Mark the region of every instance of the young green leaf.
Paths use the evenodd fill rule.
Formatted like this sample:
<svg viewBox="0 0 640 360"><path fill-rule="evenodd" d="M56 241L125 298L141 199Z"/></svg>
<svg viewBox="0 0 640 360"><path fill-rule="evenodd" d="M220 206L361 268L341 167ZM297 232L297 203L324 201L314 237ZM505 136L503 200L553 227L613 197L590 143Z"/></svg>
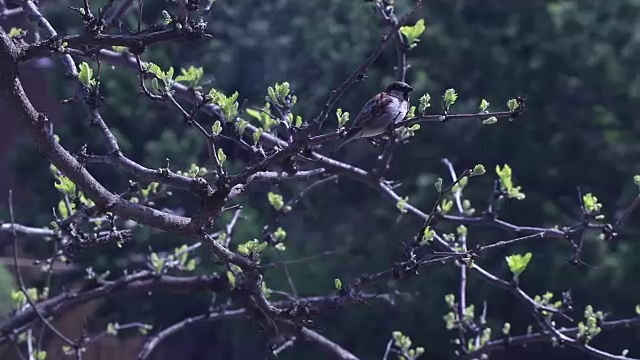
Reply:
<svg viewBox="0 0 640 360"><path fill-rule="evenodd" d="M172 22L172 18L170 14L165 10L162 10L163 24L166 25L170 24Z"/></svg>
<svg viewBox="0 0 640 360"><path fill-rule="evenodd" d="M212 128L212 134L216 136L220 134L222 130L221 122L218 120L216 120L213 125Z"/></svg>
<svg viewBox="0 0 640 360"><path fill-rule="evenodd" d="M128 47L124 46L112 46L112 49L114 52L123 53L127 51L128 51Z"/></svg>
<svg viewBox="0 0 640 360"><path fill-rule="evenodd" d="M87 88L91 88L93 77L93 71L89 64L85 62L82 62L79 66L79 70L78 77L79 81Z"/></svg>
<svg viewBox="0 0 640 360"><path fill-rule="evenodd" d="M268 195L268 200L271 205L277 210L281 210L284 206L284 202L283 197L282 195L271 192L270 192L266 195Z"/></svg>
<svg viewBox="0 0 640 360"><path fill-rule="evenodd" d="M254 144L255 145L257 146L260 138L262 135L264 131L262 128L258 128L252 135Z"/></svg>
<svg viewBox="0 0 640 360"><path fill-rule="evenodd" d="M342 288L342 283L340 279L336 278L335 280L334 278L334 286L337 290L341 290Z"/></svg>
<svg viewBox="0 0 640 360"><path fill-rule="evenodd" d="M220 92L215 89L211 89L208 95L212 102L220 107L223 113L225 121L230 122L235 120L238 114L239 103L238 105L237 100L239 95L237 91L228 97L224 94Z"/></svg>
<svg viewBox="0 0 640 360"><path fill-rule="evenodd" d="M191 66L187 69L181 68L181 75L177 76L175 79L176 82L183 82L188 84L190 88L195 88L199 83L202 78L203 74L203 68L201 67L196 68L196 67Z"/></svg>
<svg viewBox="0 0 640 360"><path fill-rule="evenodd" d="M278 227L274 233L273 234L276 240L281 242L282 241L286 238L287 233L286 232L282 227Z"/></svg>
<svg viewBox="0 0 640 360"><path fill-rule="evenodd" d="M398 200L396 206L397 204L397 208L401 211L399 212L403 213L403 214L407 212L406 206L407 206L408 197L405 197Z"/></svg>
<svg viewBox="0 0 640 360"><path fill-rule="evenodd" d="M426 93L419 98L419 101L418 112L421 114L425 112L427 108L429 108L431 106L430 102L431 96L427 93Z"/></svg>
<svg viewBox="0 0 640 360"><path fill-rule="evenodd" d="M23 31L25 31L20 28L12 27L9 32L8 34L9 38L13 38L22 35Z"/></svg>
<svg viewBox="0 0 640 360"><path fill-rule="evenodd" d="M470 175L471 176L480 176L485 174L486 172L484 165L480 164L476 164L478 165L475 165Z"/></svg>
<svg viewBox="0 0 640 360"><path fill-rule="evenodd" d="M502 331L503 335L504 335L508 336L510 332L511 328L511 324L507 322L505 322L503 326Z"/></svg>
<svg viewBox="0 0 640 360"><path fill-rule="evenodd" d="M521 273L525 270L533 255L529 252L524 255L516 254L510 256L504 257L507 263L510 271L512 272L514 279L517 279Z"/></svg>
<svg viewBox="0 0 640 360"><path fill-rule="evenodd" d="M484 113L485 112L486 112L490 104L486 99L482 99L479 106L480 112Z"/></svg>
<svg viewBox="0 0 640 360"><path fill-rule="evenodd" d="M442 190L443 180L442 178L438 178L435 184L434 184L436 189L438 192L439 194Z"/></svg>
<svg viewBox="0 0 640 360"><path fill-rule="evenodd" d="M425 30L426 28L425 24L424 19L419 19L414 25L410 26L405 25L400 28L400 32L406 37L408 46L411 48L415 47L420 40L419 38Z"/></svg>
<svg viewBox="0 0 640 360"><path fill-rule="evenodd" d="M424 229L421 244L422 245L429 243L434 240L435 235L435 231L430 228L432 227L428 226Z"/></svg>
<svg viewBox="0 0 640 360"><path fill-rule="evenodd" d="M498 164L496 167L496 174L498 175L501 188L501 190L506 192L509 198L514 198L518 200L521 200L525 198L525 194L521 192L521 186L514 186L512 178L512 171L508 164L501 168Z"/></svg>
<svg viewBox="0 0 640 360"><path fill-rule="evenodd" d="M237 122L236 123L236 129L239 135L242 136L244 133L248 124L249 123L245 120L241 119Z"/></svg>
<svg viewBox="0 0 640 360"><path fill-rule="evenodd" d="M510 112L515 112L519 106L519 104L517 100L515 99L511 99L507 101L507 106Z"/></svg>
<svg viewBox="0 0 640 360"><path fill-rule="evenodd" d="M455 89L451 88L446 90L444 95L443 97L445 106L445 110L449 111L450 106L454 104L458 98L458 94L456 93Z"/></svg>
<svg viewBox="0 0 640 360"><path fill-rule="evenodd" d="M165 73L164 72L157 64L149 62L148 64L147 62L146 71L147 71L156 76L157 78L162 79L165 77Z"/></svg>
<svg viewBox="0 0 640 360"><path fill-rule="evenodd" d="M221 166L223 165L226 160L227 157L222 148L218 148L217 152L217 156Z"/></svg>
<svg viewBox="0 0 640 360"><path fill-rule="evenodd" d="M444 214L446 214L450 212L453 207L453 200L443 199L440 205L440 211Z"/></svg>
<svg viewBox="0 0 640 360"><path fill-rule="evenodd" d="M342 112L344 111L340 108L336 109L336 116L338 120L338 128L342 128L350 119L349 118L349 112Z"/></svg>
<svg viewBox="0 0 640 360"><path fill-rule="evenodd" d="M116 326L112 323L108 323L106 332L111 335L117 335L117 331Z"/></svg>
<svg viewBox="0 0 640 360"><path fill-rule="evenodd" d="M584 194L582 199L585 210L587 214L591 215L598 214L602 208L602 204L598 202L598 200L596 196L595 196L591 193L586 193L588 194Z"/></svg>

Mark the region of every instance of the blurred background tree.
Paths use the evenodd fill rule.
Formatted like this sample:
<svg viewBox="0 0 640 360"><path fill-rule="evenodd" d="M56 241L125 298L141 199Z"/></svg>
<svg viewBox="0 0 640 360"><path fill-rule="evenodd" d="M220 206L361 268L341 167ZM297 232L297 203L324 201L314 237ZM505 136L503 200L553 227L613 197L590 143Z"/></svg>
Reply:
<svg viewBox="0 0 640 360"><path fill-rule="evenodd" d="M510 164L527 199L506 205L502 215L516 224L536 226L561 226L580 219L579 193L593 192L603 204L607 219L620 217L613 209L623 208L638 191L631 178L640 171L640 125L635 118L640 106L640 2L633 0L603 1L532 1L428 0L418 16L426 20L426 30L417 47L409 52L408 82L415 88L413 104L422 93L430 93L436 110L445 89L455 88L460 95L456 112L475 112L482 97L498 109L517 94L527 98L528 113L512 122L501 121L491 127L468 121L424 124L415 137L396 151L389 177L402 182L402 191L415 205L429 209L436 196L433 186L436 177L450 178L440 159L447 158L461 169L481 162L491 171L497 164ZM204 82L226 93L236 92L252 106L263 106L267 86L287 80L299 98L295 113L308 120L318 113L331 90L339 85L378 44L381 21L366 1L316 0L216 1L208 22L216 38L196 44L178 43L149 47L144 60L175 68L204 67ZM362 273L386 268L402 253L401 243L412 236L419 224L358 183L340 179L338 186L323 186L302 199L300 216L285 218L280 224L287 232L287 248L281 259L293 259L329 250L338 250L337 255L288 267L298 293L305 296L330 292L335 277L349 282ZM385 284L403 293L395 308L382 305L343 309L318 323L328 336L365 359L381 357L392 330L400 329L426 348L426 358L451 359L454 334L444 331L445 294L455 291L457 272L452 268L430 268L412 281ZM588 265L570 264L568 244L544 240L522 246L535 257L522 279L531 294L572 290L578 314L590 302L618 317L631 315L640 295L634 279L640 268L640 246L634 240L638 215L633 215L623 241L611 243L588 239L582 258ZM137 80L129 72L103 65L102 79L107 101L102 114L115 133L125 154L151 168L163 166L168 158L173 169L184 169L207 158L201 142L176 114L137 95ZM37 157L30 143L12 152L12 170L20 175L20 186L33 192L33 203L18 209L20 219L33 219L33 225L45 225L52 220L50 210L58 201L45 160ZM208 298L168 295L113 302L106 306L103 316L124 320L140 313L131 314L133 301L147 301L145 315L159 327L207 307ZM499 329L505 320L513 324L513 333L524 332L529 322L510 294L491 288L471 277L469 299L479 310L486 299L488 322ZM369 71L368 76L337 104L354 116L365 101L394 78L395 54L390 46ZM239 243L259 236L263 226L271 221L264 188L257 187L246 197L245 220L235 236ZM66 106L64 119L55 129L69 149L80 149L80 140L97 136L78 115L78 105ZM69 1L45 3L42 10L61 35L78 32L82 25L76 14L63 6ZM140 230L126 250L169 250L185 241L173 235ZM91 250L85 257L97 270L119 270L130 264L123 251L112 246ZM365 168L373 166L378 151L364 141L354 142L336 156ZM594 344L639 352L638 332L631 331L598 337ZM581 359L583 354L565 350L550 352L546 344L516 350L522 358ZM466 191L478 213L484 209L492 184L489 178L476 180ZM520 248L490 252L481 262L489 269L507 275L504 257ZM74 89L65 88L61 71L48 71L49 83L59 100L72 96ZM470 244L508 239L507 234L474 228L469 234ZM142 17L146 25L156 22L167 3L159 1L146 3ZM127 177L97 172L113 189L126 190ZM290 287L282 271L267 278L269 287L286 289ZM275 189L289 200L304 188L287 184ZM284 359L324 357L295 349L282 355ZM133 10L123 18L123 28L135 29L137 16ZM229 144L228 159L241 164L243 154ZM396 13L403 14L411 3L407 0L396 0ZM43 252L47 245L38 244L31 251ZM217 330L215 334L222 339L233 336ZM508 351L491 358L511 358ZM333 117L326 129L337 126ZM203 274L213 268L198 268Z"/></svg>

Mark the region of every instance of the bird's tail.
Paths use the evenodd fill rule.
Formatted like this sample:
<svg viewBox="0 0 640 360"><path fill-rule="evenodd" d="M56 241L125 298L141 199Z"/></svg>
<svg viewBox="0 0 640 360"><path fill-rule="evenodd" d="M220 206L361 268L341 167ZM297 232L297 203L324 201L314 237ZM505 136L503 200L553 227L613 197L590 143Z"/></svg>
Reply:
<svg viewBox="0 0 640 360"><path fill-rule="evenodd" d="M339 144L330 152L328 156L331 157L335 154L334 153L344 145L351 141L355 139L357 137L350 137L344 140Z"/></svg>

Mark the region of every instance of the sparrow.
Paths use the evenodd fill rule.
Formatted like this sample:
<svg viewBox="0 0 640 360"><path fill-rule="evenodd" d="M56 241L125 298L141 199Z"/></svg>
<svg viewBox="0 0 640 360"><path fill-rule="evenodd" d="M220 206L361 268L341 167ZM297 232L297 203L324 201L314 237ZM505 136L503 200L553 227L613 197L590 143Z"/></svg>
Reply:
<svg viewBox="0 0 640 360"><path fill-rule="evenodd" d="M395 122L402 121L408 112L409 104L409 93L414 90L411 86L401 81L396 81L388 85L385 90L377 94L370 99L359 112L351 127L347 132L345 139L336 147L331 151L330 155L336 152L340 147L353 140L363 138L369 138L381 135L391 128Z"/></svg>

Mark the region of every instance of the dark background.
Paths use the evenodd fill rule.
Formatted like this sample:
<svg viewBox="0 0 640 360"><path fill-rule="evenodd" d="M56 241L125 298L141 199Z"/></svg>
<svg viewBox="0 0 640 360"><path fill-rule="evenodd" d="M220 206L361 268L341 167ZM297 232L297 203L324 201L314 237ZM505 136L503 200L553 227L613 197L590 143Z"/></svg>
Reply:
<svg viewBox="0 0 640 360"><path fill-rule="evenodd" d="M438 176L450 180L441 158L449 158L459 170L482 162L489 174L473 180L464 192L479 212L485 207L497 164L510 164L527 199L507 202L500 217L519 225L541 226L568 225L580 220L578 186L583 193L592 192L602 201L607 219L615 219L638 191L631 178L640 171L640 124L635 117L640 109L640 4L633 0L601 1L516 1L428 0L412 21L424 17L427 27L417 47L409 52L408 82L415 88L414 105L421 94L430 92L435 113L445 89L454 88L461 94L453 112L475 112L482 97L491 103L490 110L503 110L507 100L519 95L527 98L528 111L514 122L500 121L490 127L471 120L424 124L411 142L398 148L388 177L403 182L399 193L421 209L430 209L436 195L432 184ZM362 1L325 0L217 1L208 22L216 38L195 44L177 43L150 46L144 58L164 67L203 66L208 84L228 94L237 91L253 105L262 106L267 86L288 80L299 99L294 112L308 120L318 113L330 93L375 49L385 28L370 6ZM360 274L386 269L401 256L402 244L421 226L372 190L346 178L308 194L296 212L280 222L287 231L287 250L280 258L293 259L327 250L340 250L335 257L292 265L289 269L300 296L330 294L334 277L350 283ZM588 237L583 254L584 267L570 264L571 248L560 240L538 240L488 253L478 264L504 278L509 277L504 256L529 250L534 256L520 283L529 295L572 290L576 317L581 319L585 304L592 304L613 319L633 316L639 297L640 246L637 242L638 215L632 215L621 238L610 244ZM452 359L454 333L445 330L445 293L457 292L458 270L450 266L427 268L410 281L384 283L380 292L401 292L395 307L379 302L340 309L317 322L322 333L364 359L381 359L392 330L401 330L426 350L425 359ZM137 80L131 71L103 66L102 81L107 101L102 113L126 155L150 168L163 166L168 156L174 169L186 169L193 162L208 166L200 137L191 129L185 128L179 114L138 95ZM2 178L2 193L13 187L21 196L16 211L23 224L44 226L52 220L50 210L59 201L45 160L36 154L34 146L24 138L2 153L9 170ZM250 359L257 356L257 334L250 323L201 326L190 335L171 339L182 359ZM78 105L61 107L54 102L71 96L74 90L56 61L50 70L25 67L24 76L35 70L45 75L47 88L31 96L36 105L51 112L64 145L73 151L85 143L100 144ZM206 309L209 295L178 296L158 294L152 297L115 299L101 314L108 319L153 321L159 328ZM511 322L514 334L521 334L533 320L510 293L491 287L471 274L467 300L479 309L487 301L487 317L497 337L505 321ZM143 229L136 234L136 243L120 250L112 246L89 251L79 258L83 265L117 272L127 266L125 252L170 249L189 240ZM278 191L288 200L306 185L287 183L278 187L259 185L243 197L246 219L238 225L237 243L253 239L272 216L265 192ZM391 45L370 69L367 80L356 85L338 104L355 116L361 105L394 78L395 54ZM526 358L584 359L584 354L543 345L534 345L493 354L492 359ZM618 355L625 348L638 357L640 336L635 328L600 334L593 344ZM43 4L43 12L62 36L81 31L81 20L61 2ZM366 141L354 142L337 156L360 167L371 168L376 154ZM106 167L89 169L114 190L126 190L127 177ZM486 243L513 238L513 234L469 228L469 244ZM324 355L305 345L283 352L282 359L324 359ZM145 4L144 23L157 23L167 3L158 1ZM290 290L281 269L267 274L267 285L274 289ZM197 210L197 202L177 196L165 205ZM230 160L240 167L244 154L230 144L223 145ZM195 272L210 273L219 269L207 260ZM9 118L2 123L6 130L19 133L16 120ZM407 12L410 1L396 1L397 14ZM46 254L47 244L33 244L33 254ZM136 16L133 11L123 20L133 30ZM336 127L333 118L326 131Z"/></svg>

